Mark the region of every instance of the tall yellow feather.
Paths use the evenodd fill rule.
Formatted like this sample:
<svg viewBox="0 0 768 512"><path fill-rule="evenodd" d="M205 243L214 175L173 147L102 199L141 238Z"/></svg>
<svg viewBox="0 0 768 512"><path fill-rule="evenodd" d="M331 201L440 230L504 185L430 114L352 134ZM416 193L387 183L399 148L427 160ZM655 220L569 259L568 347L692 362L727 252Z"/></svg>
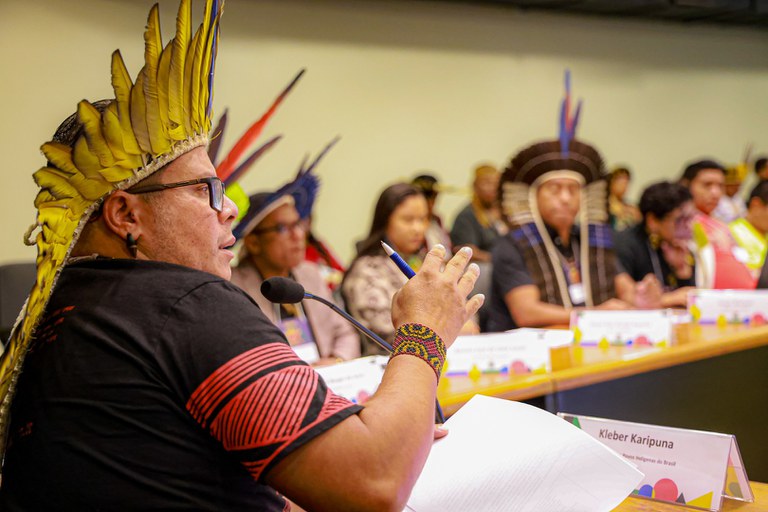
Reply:
<svg viewBox="0 0 768 512"><path fill-rule="evenodd" d="M144 110L147 127L147 133L154 157L170 151L170 147L159 112L157 72L162 50L162 41L160 29L159 7L156 3L150 11L144 36L145 44L145 65L143 71L143 89L146 105Z"/></svg>
<svg viewBox="0 0 768 512"><path fill-rule="evenodd" d="M142 152L134 135L131 123L130 100L133 85L123 59L119 50L112 53L111 68L111 80L117 104L117 112L120 123L122 134L122 143L126 152L135 155L141 155Z"/></svg>
<svg viewBox="0 0 768 512"><path fill-rule="evenodd" d="M191 117L192 126L194 133L204 133L202 123L202 119L205 113L200 111L200 101L199 99L201 87L201 81L200 76L202 68L202 62L205 51L205 45L207 41L207 29L205 21L200 27L198 31L199 35L196 39L192 56L192 65L190 101L189 105Z"/></svg>
<svg viewBox="0 0 768 512"><path fill-rule="evenodd" d="M183 99L184 123L187 134L194 134L195 130L193 123L192 105L193 85L197 81L197 77L193 75L195 51L201 36L202 25L195 33L187 50L187 54L185 62L185 83Z"/></svg>
<svg viewBox="0 0 768 512"><path fill-rule="evenodd" d="M115 162L114 157L101 131L101 115L97 109L86 100L82 100L78 105L77 113L79 122L83 125L83 129L86 141L91 152L95 154L99 162L102 167L114 165Z"/></svg>
<svg viewBox="0 0 768 512"><path fill-rule="evenodd" d="M170 137L169 128L170 124L169 107L169 80L171 60L173 49L173 41L170 41L164 49L161 55L158 67L157 76L157 85L159 112L162 125L166 128L166 136Z"/></svg>
<svg viewBox="0 0 768 512"><path fill-rule="evenodd" d="M198 109L201 114L201 121L207 125L201 127L201 132L206 133L211 130L210 122L212 115L207 116L208 101L211 94L209 87L209 79L207 71L211 68L211 63L214 58L214 48L217 37L217 28L219 24L221 15L221 11L219 11L209 32L207 40L204 49L204 54L202 60L202 72L199 77L200 83L200 89Z"/></svg>
<svg viewBox="0 0 768 512"><path fill-rule="evenodd" d="M152 150L146 116L146 103L144 95L144 75L146 68L145 66L139 73L136 79L134 86L131 91L130 101L131 123L133 130L142 153L148 154L152 154Z"/></svg>
<svg viewBox="0 0 768 512"><path fill-rule="evenodd" d="M176 33L173 43L172 59L169 80L169 115L171 122L171 135L174 140L183 140L186 136L186 130L184 120L184 85L187 50L191 35L191 0L182 0L180 4L176 22Z"/></svg>

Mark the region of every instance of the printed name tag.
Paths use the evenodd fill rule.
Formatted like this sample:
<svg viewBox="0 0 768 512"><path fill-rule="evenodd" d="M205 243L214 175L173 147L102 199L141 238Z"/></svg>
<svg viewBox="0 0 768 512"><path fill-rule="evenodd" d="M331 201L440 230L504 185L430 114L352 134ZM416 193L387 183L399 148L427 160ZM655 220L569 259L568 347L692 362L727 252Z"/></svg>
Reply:
<svg viewBox="0 0 768 512"><path fill-rule="evenodd" d="M625 311L612 311L586 310L572 312L570 326L574 334L574 341L583 345L592 345L607 346L611 345L660 346L666 346L671 342L674 316L669 310Z"/></svg>
<svg viewBox="0 0 768 512"><path fill-rule="evenodd" d="M723 326L727 324L740 324L761 325L765 324L768 317L768 290L694 290L688 293L688 310L693 320L700 324L715 324Z"/></svg>
<svg viewBox="0 0 768 512"><path fill-rule="evenodd" d="M646 476L632 494L640 497L691 506L713 511L720 511L724 497L752 503L754 499L734 436L724 434L665 427L559 413L560 417L585 431L636 465Z"/></svg>
<svg viewBox="0 0 768 512"><path fill-rule="evenodd" d="M566 343L570 343L573 334L565 330L520 329L499 333L464 336L459 336L448 350L444 371L446 375L468 375L484 373L521 374L534 372L541 373L551 370L550 346L563 344L563 337L567 339Z"/></svg>
<svg viewBox="0 0 768 512"><path fill-rule="evenodd" d="M315 369L321 376L331 390L338 395L346 398L355 403L362 404L376 391L381 382L389 357L380 355L360 358L330 366L320 367Z"/></svg>

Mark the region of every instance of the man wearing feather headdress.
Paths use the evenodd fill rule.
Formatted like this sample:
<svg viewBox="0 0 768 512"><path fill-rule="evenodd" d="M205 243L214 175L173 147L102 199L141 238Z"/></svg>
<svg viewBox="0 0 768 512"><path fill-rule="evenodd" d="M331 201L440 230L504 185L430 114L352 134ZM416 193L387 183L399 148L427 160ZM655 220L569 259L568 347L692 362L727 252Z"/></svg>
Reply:
<svg viewBox="0 0 768 512"><path fill-rule="evenodd" d="M309 509L403 508L432 444L435 391L446 350L463 324L479 307L483 298L465 299L476 279L475 271L464 272L470 256L461 252L441 271L444 250L433 249L421 270L395 298L392 316L399 328L394 351L378 393L362 408L334 394L308 365L297 358L280 331L271 324L245 292L229 283L233 221L238 213L205 151L211 126L212 84L221 7L216 0L206 0L203 25L192 35L190 0L181 0L174 40L162 46L157 4L151 10L145 35L145 65L133 83L118 51L113 54L111 75L116 99L92 104L84 100L42 148L48 163L33 176L41 189L36 198L37 221L26 238L38 247L37 278L0 362L0 429L4 446L0 510L287 510L283 494Z"/></svg>
<svg viewBox="0 0 768 512"><path fill-rule="evenodd" d="M613 239L606 206L606 185L603 160L592 146L574 139L580 104L574 116L570 117L569 76L566 72L566 96L562 109L560 139L536 143L518 152L502 175L500 189L503 214L510 228L510 232L499 240L493 250L493 271L491 301L489 307L488 331L502 331L518 327L537 327L569 323L571 310L575 307L595 307L607 309L626 309L634 306L651 307L660 304L660 286L651 275L636 287L630 276L621 270L613 250Z"/></svg>

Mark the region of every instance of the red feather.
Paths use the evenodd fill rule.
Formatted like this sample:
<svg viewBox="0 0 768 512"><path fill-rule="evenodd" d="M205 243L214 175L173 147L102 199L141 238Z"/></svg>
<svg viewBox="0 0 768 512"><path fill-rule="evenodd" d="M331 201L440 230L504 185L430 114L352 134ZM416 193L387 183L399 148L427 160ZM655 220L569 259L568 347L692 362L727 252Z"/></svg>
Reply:
<svg viewBox="0 0 768 512"><path fill-rule="evenodd" d="M254 141L258 138L266 124L287 95L305 72L303 68L297 75L275 100L267 111L263 114L261 118L251 125L233 147L229 153L216 168L216 175L225 182L235 169L237 164L241 158Z"/></svg>

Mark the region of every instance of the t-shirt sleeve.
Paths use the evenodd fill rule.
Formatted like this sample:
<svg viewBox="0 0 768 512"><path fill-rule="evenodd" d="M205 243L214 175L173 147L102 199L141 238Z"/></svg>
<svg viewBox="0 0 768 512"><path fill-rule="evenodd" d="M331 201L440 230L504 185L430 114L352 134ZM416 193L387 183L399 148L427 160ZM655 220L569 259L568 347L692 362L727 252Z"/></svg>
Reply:
<svg viewBox="0 0 768 512"><path fill-rule="evenodd" d="M360 411L361 407L333 393L315 371L295 355L282 334L261 312L256 304L243 292L226 282L214 281L199 286L181 298L171 309L160 336L157 358L170 383L193 418L229 452L239 459L255 480L260 480L278 462L288 454L351 415Z"/></svg>
<svg viewBox="0 0 768 512"><path fill-rule="evenodd" d="M511 235L506 235L498 240L492 251L493 275L493 280L494 292L499 293L501 298L505 297L507 293L516 288L522 286L535 284L521 253L511 238Z"/></svg>
<svg viewBox="0 0 768 512"><path fill-rule="evenodd" d="M480 226L474 218L474 215L471 209L463 209L456 218L450 233L451 243L456 247L460 247L466 245L472 245L479 246L481 241L479 232Z"/></svg>

